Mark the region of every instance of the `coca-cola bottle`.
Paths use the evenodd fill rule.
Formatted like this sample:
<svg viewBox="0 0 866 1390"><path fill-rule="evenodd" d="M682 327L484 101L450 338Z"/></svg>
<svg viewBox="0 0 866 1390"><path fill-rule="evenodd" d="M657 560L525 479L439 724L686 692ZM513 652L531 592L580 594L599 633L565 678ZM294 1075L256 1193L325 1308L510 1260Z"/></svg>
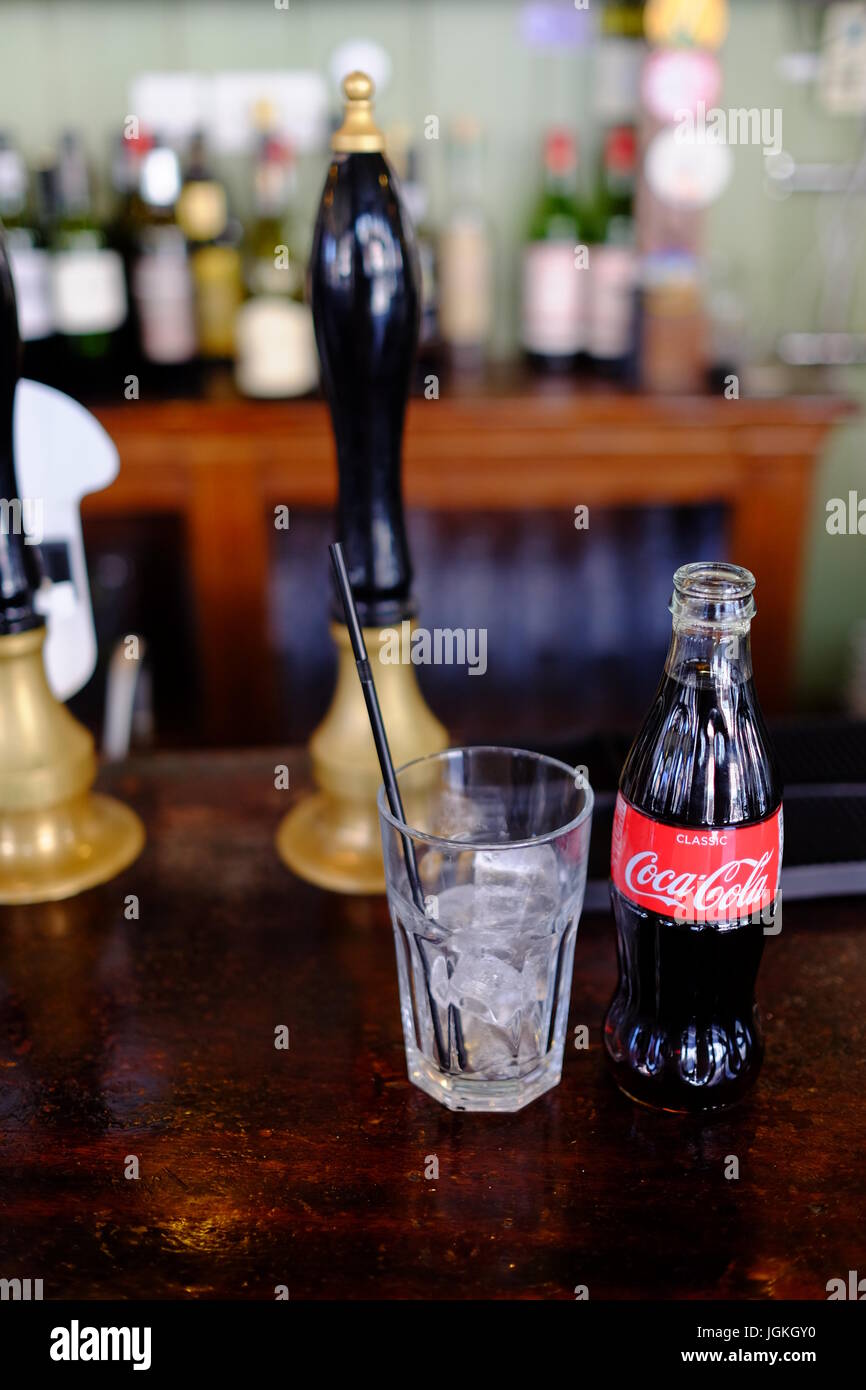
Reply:
<svg viewBox="0 0 866 1390"><path fill-rule="evenodd" d="M733 564L700 562L683 566L674 575L673 632L662 678L647 717L627 757L619 784L612 841L611 890L618 937L619 982L604 1023L605 1048L617 1083L632 1099L674 1111L712 1111L736 1102L755 1079L763 1058L763 1041L754 991L766 933L774 935L783 839L781 784L751 676L750 624L755 612L753 574Z"/></svg>

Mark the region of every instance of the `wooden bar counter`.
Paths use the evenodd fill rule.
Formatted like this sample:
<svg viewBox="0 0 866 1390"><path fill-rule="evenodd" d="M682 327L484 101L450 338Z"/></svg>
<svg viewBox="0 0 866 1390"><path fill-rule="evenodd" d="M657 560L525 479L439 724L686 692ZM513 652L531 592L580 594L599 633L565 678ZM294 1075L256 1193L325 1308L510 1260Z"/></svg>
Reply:
<svg viewBox="0 0 866 1390"><path fill-rule="evenodd" d="M582 1284L593 1298L826 1298L826 1281L866 1267L861 1168L866 1139L863 1056L866 1051L866 908L862 899L786 905L783 933L768 940L759 985L767 1032L766 1066L751 1098L724 1118L703 1122L639 1109L622 1098L604 1072L599 1025L616 977L613 926L608 916L585 917L578 934L569 1029L589 1025L589 1050L568 1049L561 1086L519 1115L453 1115L412 1087L406 1078L392 938L384 901L331 897L293 879L275 858L272 833L306 775L302 757L290 757L291 791L274 790L274 768L287 754L276 750L245 754L161 754L102 776L144 816L149 839L141 860L114 883L63 905L0 910L0 1273L44 1279L44 1298L264 1299L285 1284L291 1299L571 1299ZM288 1050L274 1047L280 1024L289 1030ZM739 1178L726 1177L732 1154L739 1160Z"/></svg>

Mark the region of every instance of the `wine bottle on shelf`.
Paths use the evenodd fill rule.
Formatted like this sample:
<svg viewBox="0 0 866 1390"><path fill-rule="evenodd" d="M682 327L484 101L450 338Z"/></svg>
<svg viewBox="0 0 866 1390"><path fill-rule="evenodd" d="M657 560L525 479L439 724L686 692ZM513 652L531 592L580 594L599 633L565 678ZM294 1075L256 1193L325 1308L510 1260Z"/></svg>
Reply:
<svg viewBox="0 0 866 1390"><path fill-rule="evenodd" d="M435 235L428 220L429 196L427 187L420 177L418 151L412 146L407 152L406 174L402 186L402 195L415 230L420 278L420 319L418 353L423 362L435 361L439 345L439 298Z"/></svg>
<svg viewBox="0 0 866 1390"><path fill-rule="evenodd" d="M521 342L530 364L541 369L561 372L574 368L585 342L589 260L584 242L585 220L577 200L577 142L569 131L558 127L549 132L544 143L544 183L530 222L529 238L523 252Z"/></svg>
<svg viewBox="0 0 866 1390"><path fill-rule="evenodd" d="M51 296L50 259L39 225L34 203L30 196L28 172L23 158L9 136L0 133L0 219L6 231L7 251L17 300L19 332L22 344L22 373L35 379L50 380L52 375L54 323Z"/></svg>
<svg viewBox="0 0 866 1390"><path fill-rule="evenodd" d="M625 124L611 126L605 133L599 172L596 206L602 241L611 244L632 245L635 239L634 218L634 204L636 177L636 134L633 126Z"/></svg>
<svg viewBox="0 0 866 1390"><path fill-rule="evenodd" d="M304 259L298 251L296 220L293 214L296 188L296 171L293 150L274 133L270 111L258 111L260 131L254 174L254 217L248 233L244 257L244 283L248 297L239 310L236 322L236 379L239 390L250 397L281 398L304 395L318 383L318 362L310 308L304 301Z"/></svg>
<svg viewBox="0 0 866 1390"><path fill-rule="evenodd" d="M441 334L449 364L459 371L476 372L483 368L487 355L492 325L492 253L490 231L482 200L482 137L478 122L463 117L451 129L448 150L450 210L439 243L439 298Z"/></svg>
<svg viewBox="0 0 866 1390"><path fill-rule="evenodd" d="M604 126L619 122L635 122L639 112L641 83L641 69L646 49L644 38L643 4L627 0L605 0L600 15L598 39L594 53L595 118ZM668 7L675 12L676 4Z"/></svg>
<svg viewBox="0 0 866 1390"><path fill-rule="evenodd" d="M636 141L634 128L629 125L615 125L605 134L593 212L594 235L597 243L591 249L590 296L586 350L594 363L604 371L621 375L633 365L636 327L637 258L635 244L634 201L636 174Z"/></svg>
<svg viewBox="0 0 866 1390"><path fill-rule="evenodd" d="M441 346L439 315L439 272L435 234L428 220L429 191L422 177L417 147L412 144L412 129L407 125L396 123L385 132L386 154L398 181L400 198L412 224L418 256L420 303L420 322L415 374L419 387L423 387L427 373L438 366L441 358Z"/></svg>
<svg viewBox="0 0 866 1390"><path fill-rule="evenodd" d="M147 132L141 131L133 137L119 132L112 144L110 166L110 181L115 204L112 226L113 241L120 251L126 263L133 250L135 227L139 212L139 188L141 163L153 144L153 139Z"/></svg>
<svg viewBox="0 0 866 1390"><path fill-rule="evenodd" d="M239 225L230 215L226 189L210 166L203 135L197 132L191 142L184 181L177 206L177 220L188 242L194 287L198 350L204 360L228 361L233 358L235 343L235 319L242 296L242 284Z"/></svg>
<svg viewBox="0 0 866 1390"><path fill-rule="evenodd" d="M62 349L61 357L66 389L74 393L123 391L124 363L114 359L119 337L127 319L128 306L122 257L96 218L90 174L82 144L76 133L68 132L61 137L56 173L51 275L54 318Z"/></svg>
<svg viewBox="0 0 866 1390"><path fill-rule="evenodd" d="M113 208L108 227L109 243L116 249L122 258L128 306L126 322L117 337L117 345L121 353L124 367L124 384L130 372L140 377L141 363L139 348L140 332L132 285L136 246L136 224L138 212L138 193L140 163L152 144L151 136L143 131L129 139L124 132L118 134L112 142L109 162L110 186L113 197Z"/></svg>
<svg viewBox="0 0 866 1390"><path fill-rule="evenodd" d="M197 345L192 275L186 240L174 213L182 185L180 162L176 151L156 137L140 162L132 223L133 253L132 285L144 370L161 393L173 393L192 388Z"/></svg>
<svg viewBox="0 0 866 1390"><path fill-rule="evenodd" d="M257 131L252 190L253 214L244 249L244 280L253 294L287 295L301 301L304 291L304 262L298 253L296 204L297 190L297 167L294 149L277 131L275 111L269 102L263 101L255 105L254 120ZM274 253L283 250L288 253L285 257Z"/></svg>

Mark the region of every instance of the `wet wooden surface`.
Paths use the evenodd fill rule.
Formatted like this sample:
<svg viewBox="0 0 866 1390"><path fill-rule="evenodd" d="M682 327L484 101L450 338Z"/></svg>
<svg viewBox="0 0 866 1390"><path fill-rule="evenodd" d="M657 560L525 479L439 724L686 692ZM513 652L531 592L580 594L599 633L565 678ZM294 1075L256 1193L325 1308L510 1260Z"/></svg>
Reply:
<svg viewBox="0 0 866 1390"><path fill-rule="evenodd" d="M292 878L273 854L273 832L292 794L273 789L274 766L286 754L160 755L103 778L143 814L150 838L142 859L115 882L67 904L0 911L0 1277L43 1278L45 1297L273 1299L275 1286L286 1284L292 1298L573 1298L575 1285L587 1285L591 1298L826 1297L826 1281L866 1267L862 1162L866 1144L866 902L786 905L783 934L768 941L759 984L767 1030L767 1061L753 1097L726 1118L705 1122L651 1113L623 1100L604 1072L599 1024L615 980L612 920L588 916L579 928L569 1029L589 1025L591 1049L569 1048L561 1087L516 1116L453 1115L409 1085L405 1072L392 941L383 901L331 897ZM289 1051L274 1049L274 1029L290 1028ZM729 1155L739 1158L739 1180L724 1177ZM126 1178L130 1155L139 1159L140 1178ZM438 1158L439 1180L426 1179L430 1156ZM302 785L301 763L293 761L292 786Z"/></svg>

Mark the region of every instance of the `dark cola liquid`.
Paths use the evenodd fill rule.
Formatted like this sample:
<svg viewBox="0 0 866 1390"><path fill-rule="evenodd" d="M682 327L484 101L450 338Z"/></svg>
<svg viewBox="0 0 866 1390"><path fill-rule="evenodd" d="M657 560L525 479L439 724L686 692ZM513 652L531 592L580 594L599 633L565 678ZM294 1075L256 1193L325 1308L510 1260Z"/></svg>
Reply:
<svg viewBox="0 0 866 1390"><path fill-rule="evenodd" d="M763 1060L763 1041L754 991L768 920L738 924L682 923L637 906L612 887L620 980L605 1020L604 1037L608 1059L617 1083L634 1099L673 1111L707 1111L735 1104L754 1081ZM642 813L671 825L689 827L745 825L766 819L781 803L781 787L752 682L732 664L714 673L698 661L681 669L679 679L665 678L626 762L620 784L621 793Z"/></svg>
<svg viewBox="0 0 866 1390"><path fill-rule="evenodd" d="M620 983L605 1020L605 1044L614 1075L621 1088L635 1099L670 1110L710 1110L735 1103L754 1081L763 1060L763 1042L754 991L764 944L763 926L759 923L722 930L711 925L689 926L662 919L629 902L614 888Z"/></svg>

